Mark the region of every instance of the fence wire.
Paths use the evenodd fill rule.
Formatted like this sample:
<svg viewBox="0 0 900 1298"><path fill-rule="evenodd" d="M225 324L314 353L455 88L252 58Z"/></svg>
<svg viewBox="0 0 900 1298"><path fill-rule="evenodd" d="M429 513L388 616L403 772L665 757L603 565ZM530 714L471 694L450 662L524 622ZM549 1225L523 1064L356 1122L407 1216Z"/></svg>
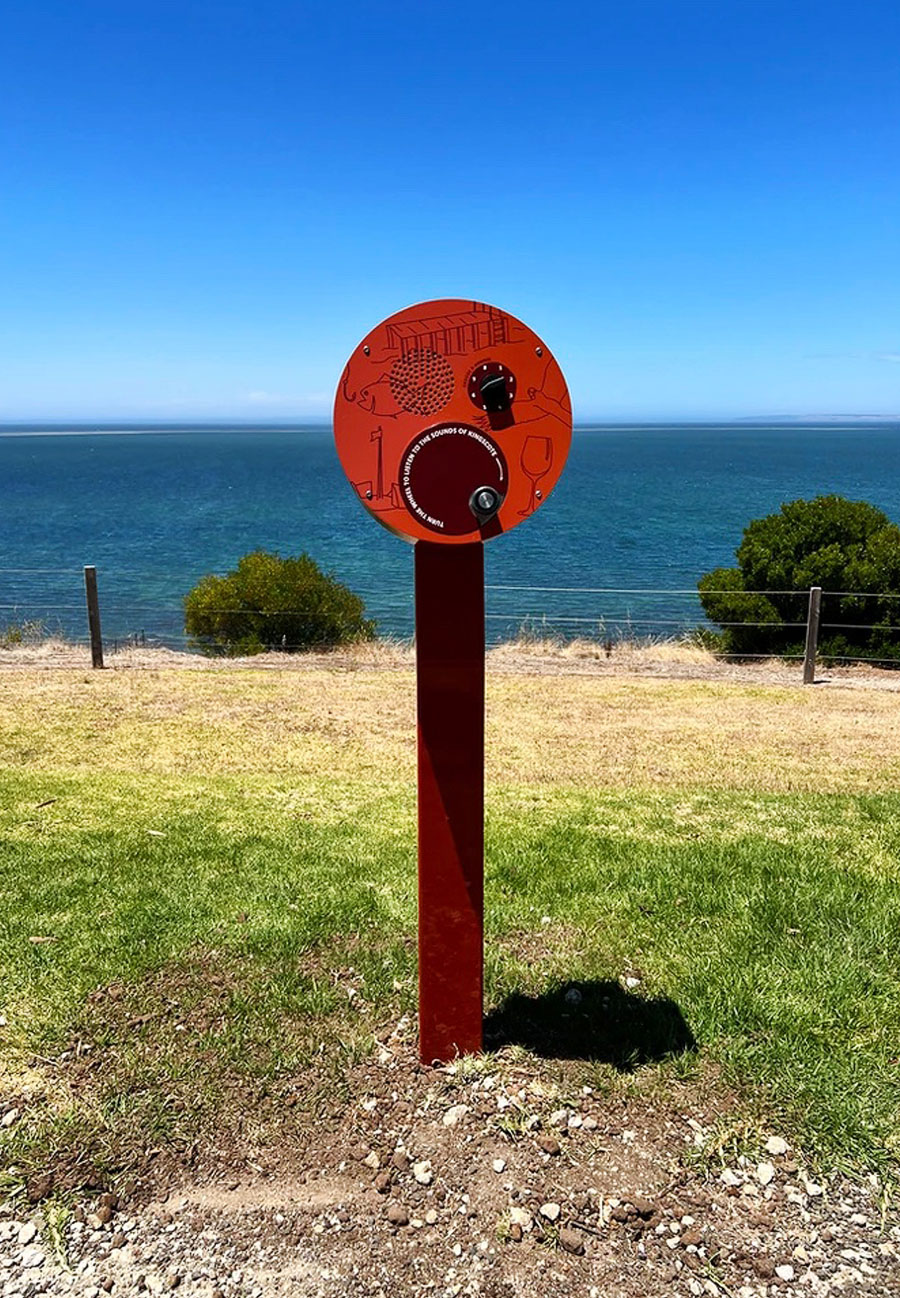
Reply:
<svg viewBox="0 0 900 1298"><path fill-rule="evenodd" d="M702 644L710 632L748 630L796 631L799 640L806 629L808 590L704 590L702 595L792 597L804 603L795 621L771 622L758 620L712 621L705 616L697 587L608 587L488 583L486 622L492 644L505 639L590 639L607 647L627 642L692 641ZM0 648L18 623L20 632L36 638L49 632L80 646L91 642L84 632L86 614L82 567L0 567L0 579L21 587L23 578L39 578L44 591L0 602ZM104 648L134 645L197 649L199 638L185 633L183 606L115 591L120 582L159 586L159 573L97 568L101 583L101 614ZM413 638L413 603L411 587L389 586L366 600L366 617L375 620L379 633L397 640ZM900 621L874 623L821 621L820 632L900 634ZM204 610L220 618L246 613L261 619L297 617L296 609L220 608ZM900 601L900 592L822 591L821 600ZM802 652L727 652L712 647L718 658L742 660L777 658L785 660L804 659ZM834 656L841 661L891 665L896 660L876 655L842 653ZM310 646L281 638L275 646L289 651ZM670 606L690 602L682 617ZM593 612L584 611L584 600L601 605Z"/></svg>

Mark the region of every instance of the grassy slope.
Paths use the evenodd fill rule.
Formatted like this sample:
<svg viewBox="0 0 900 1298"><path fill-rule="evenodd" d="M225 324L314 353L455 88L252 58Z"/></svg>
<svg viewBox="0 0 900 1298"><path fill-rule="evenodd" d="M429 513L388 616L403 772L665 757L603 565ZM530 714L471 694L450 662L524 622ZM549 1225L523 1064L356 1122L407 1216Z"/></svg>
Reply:
<svg viewBox="0 0 900 1298"><path fill-rule="evenodd" d="M24 1063L85 1038L106 1050L108 1077L74 1105L57 1074L38 1067L31 1082L54 1102L6 1136L21 1160L34 1134L112 1130L124 1112L161 1135L189 1135L236 1075L278 1081L324 1057L334 1086L346 1059L366 1047L376 1026L415 1008L413 723L408 672L19 673L0 679L0 951L0 988L10 1093L23 1089ZM827 1162L886 1167L898 1154L900 1002L900 798L894 793L900 762L896 699L863 691L811 691L645 681L504 677L490 682L488 775L488 1001L551 992L565 982L640 978L633 995L676 1004L707 1059L742 1088L748 1108L775 1115ZM682 1057L649 1071L665 1086L693 1064ZM615 1076L608 1064L595 1063L591 1078L600 1084Z"/></svg>

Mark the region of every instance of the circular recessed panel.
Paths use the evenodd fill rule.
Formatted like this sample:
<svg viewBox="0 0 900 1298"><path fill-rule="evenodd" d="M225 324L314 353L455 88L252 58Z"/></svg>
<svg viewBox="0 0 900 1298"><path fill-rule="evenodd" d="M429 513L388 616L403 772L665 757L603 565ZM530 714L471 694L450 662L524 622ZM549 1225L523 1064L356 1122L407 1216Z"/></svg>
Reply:
<svg viewBox="0 0 900 1298"><path fill-rule="evenodd" d="M478 410L487 411L490 398L485 390L487 384L494 380L495 387L500 386L506 401L510 406L515 399L517 383L515 374L500 362L483 362L476 366L469 377L467 387L469 398Z"/></svg>
<svg viewBox="0 0 900 1298"><path fill-rule="evenodd" d="M570 447L572 422L569 395L560 368L545 345L524 323L492 306L468 300L450 299L422 303L391 316L368 334L353 353L342 376L335 399L334 420L336 444L342 465L363 506L385 526L409 539L462 543L476 541L512 528L543 505L559 477ZM473 495L481 486L496 491L500 507L490 516L475 513Z"/></svg>
<svg viewBox="0 0 900 1298"><path fill-rule="evenodd" d="M412 441L401 461L401 494L409 513L433 533L456 537L471 533L475 519L470 504L473 494L481 488L493 488L501 500L507 491L507 468L503 454L496 442L476 428L461 424L443 424L427 430Z"/></svg>

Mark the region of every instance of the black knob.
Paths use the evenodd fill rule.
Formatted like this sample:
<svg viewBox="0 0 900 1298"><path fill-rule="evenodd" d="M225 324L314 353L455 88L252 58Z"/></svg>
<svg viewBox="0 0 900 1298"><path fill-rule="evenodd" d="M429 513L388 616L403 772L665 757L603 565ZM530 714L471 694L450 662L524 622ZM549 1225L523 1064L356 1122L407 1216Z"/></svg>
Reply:
<svg viewBox="0 0 900 1298"><path fill-rule="evenodd" d="M504 497L494 488L487 485L476 489L472 494L469 502L470 508L480 524L482 524L494 515L498 510Z"/></svg>
<svg viewBox="0 0 900 1298"><path fill-rule="evenodd" d="M511 404L511 398L508 388L506 374L490 374L481 381L480 390L484 409L489 413L499 413L508 410Z"/></svg>

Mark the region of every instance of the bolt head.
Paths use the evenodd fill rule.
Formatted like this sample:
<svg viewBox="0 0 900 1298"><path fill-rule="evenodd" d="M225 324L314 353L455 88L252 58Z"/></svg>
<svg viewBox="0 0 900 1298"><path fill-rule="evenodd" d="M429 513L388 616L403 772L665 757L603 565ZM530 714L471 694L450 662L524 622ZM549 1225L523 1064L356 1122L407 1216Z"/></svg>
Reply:
<svg viewBox="0 0 900 1298"><path fill-rule="evenodd" d="M476 506L482 512L487 513L494 509L497 502L497 497L492 491L484 490L477 494L476 499Z"/></svg>

